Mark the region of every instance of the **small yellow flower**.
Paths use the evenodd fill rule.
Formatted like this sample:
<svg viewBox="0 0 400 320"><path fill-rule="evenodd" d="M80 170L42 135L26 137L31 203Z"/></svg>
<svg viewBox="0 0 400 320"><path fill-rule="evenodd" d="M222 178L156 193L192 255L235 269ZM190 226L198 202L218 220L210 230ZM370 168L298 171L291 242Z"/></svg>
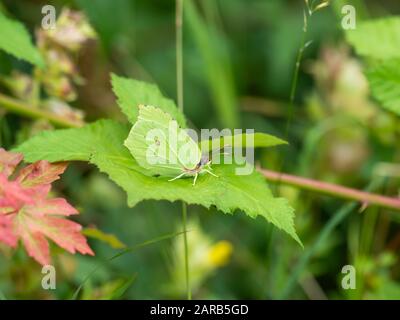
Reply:
<svg viewBox="0 0 400 320"><path fill-rule="evenodd" d="M220 267L225 265L228 263L233 250L233 247L231 243L227 241L219 241L211 247L208 253L208 261L212 266L216 267Z"/></svg>

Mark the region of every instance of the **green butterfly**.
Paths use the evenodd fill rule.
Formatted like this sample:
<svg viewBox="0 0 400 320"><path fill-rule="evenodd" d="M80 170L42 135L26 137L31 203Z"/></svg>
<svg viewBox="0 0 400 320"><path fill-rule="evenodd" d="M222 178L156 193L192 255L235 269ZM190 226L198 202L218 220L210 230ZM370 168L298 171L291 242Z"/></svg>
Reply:
<svg viewBox="0 0 400 320"><path fill-rule="evenodd" d="M170 115L159 108L147 105L139 105L139 113L137 121L132 128L124 144L128 149L140 166L146 169L150 175L173 177L168 181L172 181L184 177L194 177L193 184L194 186L199 175L206 173L219 177L212 172L211 161L208 154L202 155L201 151L198 145L189 135L185 130L179 127L176 121Z"/></svg>

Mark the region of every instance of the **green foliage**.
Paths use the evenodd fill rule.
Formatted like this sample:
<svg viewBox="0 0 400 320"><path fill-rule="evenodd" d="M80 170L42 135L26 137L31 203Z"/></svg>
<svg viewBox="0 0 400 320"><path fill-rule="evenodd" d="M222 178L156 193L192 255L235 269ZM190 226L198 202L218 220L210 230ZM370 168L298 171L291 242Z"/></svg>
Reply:
<svg viewBox="0 0 400 320"><path fill-rule="evenodd" d="M140 201L149 199L174 201L181 200L189 204L197 204L208 208L213 206L226 213L232 213L237 209L242 210L251 217L262 216L279 228L285 231L300 243L300 241L295 232L293 219L294 215L293 210L284 198L274 198L262 176L257 171L247 176L235 175L235 167L231 165L213 165L214 171L220 178L208 175L203 177L193 187L190 179L182 179L172 182L165 178L161 178L146 176L143 168L139 166L123 143L129 132L129 127L110 120L102 120L82 128L61 130L50 132L44 132L22 144L17 150L25 155L25 159L30 162L40 159L44 159L51 162L79 160L92 162L103 172L108 174L110 178L126 191L129 205L134 206Z"/></svg>
<svg viewBox="0 0 400 320"><path fill-rule="evenodd" d="M356 30L347 31L347 39L354 47L357 53L369 59L369 67L367 71L367 75L370 85L372 94L382 105L386 109L399 115L400 113L400 100L399 96L400 92L399 86L400 82L400 17L393 16L393 17L384 18L366 21L359 24Z"/></svg>
<svg viewBox="0 0 400 320"><path fill-rule="evenodd" d="M221 123L224 127L233 128L238 127L239 123L238 104L235 94L234 84L229 62L229 56L226 47L222 46L222 39L218 37L215 28L209 25L212 23L208 20L207 23L202 19L193 3L190 1L185 1L184 8L185 15L188 27L191 32L194 41L201 55L204 66L204 71L213 99L214 100Z"/></svg>
<svg viewBox="0 0 400 320"><path fill-rule="evenodd" d="M202 152L214 150L217 148L230 147L234 148L236 147L240 147L244 148L247 147L247 141L253 141L253 148L262 148L276 146L284 144L287 144L287 142L274 136L268 134L262 133L248 133L232 135L228 135L208 140L203 140L199 142Z"/></svg>
<svg viewBox="0 0 400 320"><path fill-rule="evenodd" d="M348 31L346 35L348 40L354 47L358 54L368 57L380 59L387 59L400 57L400 17L391 17L374 20L371 20L359 23L356 29Z"/></svg>
<svg viewBox="0 0 400 320"><path fill-rule="evenodd" d="M30 36L28 32L25 28L20 22L10 19L0 12L0 28L1 32L0 43L0 48L9 53L20 59L24 60L41 67L44 66L44 63L40 53L32 43Z"/></svg>
<svg viewBox="0 0 400 320"><path fill-rule="evenodd" d="M84 225L111 233L100 237L89 228L90 243L96 253L96 257L64 254L52 244L52 253L57 270L57 290L42 291L40 269L22 250L0 253L0 299L67 299L72 297L82 299L110 299L120 296L124 299L182 299L186 288L185 253L182 237L170 232L187 229L190 284L194 299L346 299L394 299L400 296L397 271L400 265L396 232L400 219L389 210L359 203L347 206L348 201L286 186L284 180L275 186L296 210L296 229L305 244L305 251L263 218L250 219L244 214L224 215L200 206L190 206L185 229L180 214L181 204L164 201L144 201L132 208L126 206L126 192L86 160L99 161L102 152L120 154L121 139L136 121L136 102L130 98L135 95L129 84L123 95L132 124L122 125L112 121L86 129L68 132L74 142L63 141L30 150L58 160L62 151L64 157L83 159L83 164L72 163L54 190L55 194L65 197L83 213L75 219ZM385 100L396 111L396 72L399 49L381 50L382 44L397 46L398 41L384 40L397 29L361 31L364 48L357 57L343 47L340 23L344 4L356 7L358 29L364 27L363 21L396 14L396 0L369 1L361 0L330 0L332 7L313 16L309 24L307 39L314 42L307 49L300 70L292 126L286 128L289 92L300 38L305 1L282 0L268 1L184 1L183 46L185 112L198 128L231 127L232 119L237 122L236 128L249 128L279 136L283 131L291 145L282 161L282 149L257 150L256 163L273 171L280 169L295 176L302 176L362 190L377 176L389 176L382 187L367 191L396 198L398 194L399 117L383 108ZM81 0L73 1L59 0L56 7L81 8L89 18L99 38L79 55L80 65L69 75L80 81L79 70L86 81L74 103L93 122L104 116L120 119L121 113L113 106L108 80L109 70L141 79L153 79L159 88L173 98L176 87L176 58L175 1ZM55 124L70 127L72 116L67 110L39 104L41 113L33 114L27 100L21 112L7 105L8 100L30 99L32 95L27 78L36 74L29 65L0 49L1 96L0 107L0 146L9 149L47 127L48 111L54 111L63 122ZM0 1L0 10L13 19L29 24L29 34L39 27L43 2L28 0ZM354 265L357 270L357 290L342 290L340 271L344 264ZM128 159L119 161L133 170L140 170L133 180L136 194L140 194L143 186L160 178L144 179L142 169ZM223 267L214 266L225 253L214 244L226 243L232 250ZM266 147L275 141L261 133L255 133L255 147ZM109 235L114 235L130 247L121 252L109 245ZM188 193L198 193L207 177L199 177L200 186L187 188ZM65 66L63 57L52 57L56 58L46 67ZM163 185L178 192L174 187L193 179L183 179ZM18 87L11 91L4 91L6 82L15 79ZM393 256L392 264L380 263L384 251ZM361 65L371 83L370 90L366 88ZM138 276L131 289L125 292L136 272ZM355 30L343 33L350 38L360 33ZM253 184L239 185L252 190ZM267 190L267 197L265 207L271 201ZM201 145L211 146L211 142L203 141ZM309 5L322 2L308 0ZM358 214L361 205L365 210Z"/></svg>
<svg viewBox="0 0 400 320"><path fill-rule="evenodd" d="M138 104L152 105L160 108L171 115L175 119L182 128L186 128L186 123L184 115L180 112L172 100L164 97L156 85L132 79L123 78L113 74L112 77L112 82L113 90L117 97L119 105L126 116L131 123L136 123L138 112Z"/></svg>
<svg viewBox="0 0 400 320"><path fill-rule="evenodd" d="M102 231L96 228L92 227L90 228L86 228L82 230L82 234L83 234L88 237L101 241L108 244L111 247L115 249L121 249L126 247L126 245L122 242L113 234L109 234Z"/></svg>
<svg viewBox="0 0 400 320"><path fill-rule="evenodd" d="M367 72L367 74L373 96L381 103L383 107L399 115L400 115L400 59L392 59L384 62L383 63L371 68Z"/></svg>

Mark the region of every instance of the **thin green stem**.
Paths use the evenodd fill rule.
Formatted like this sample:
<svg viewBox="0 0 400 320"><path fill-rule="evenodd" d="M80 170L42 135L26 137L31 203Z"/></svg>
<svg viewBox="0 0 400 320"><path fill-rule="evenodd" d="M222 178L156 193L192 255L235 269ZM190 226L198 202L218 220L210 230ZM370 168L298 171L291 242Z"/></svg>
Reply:
<svg viewBox="0 0 400 320"><path fill-rule="evenodd" d="M297 90L299 74L300 70L301 63L306 45L307 31L307 27L308 26L304 25L301 39L300 46L298 51L296 60L295 64L295 68L292 80L290 92L289 102L289 106L286 125L285 132L285 137L288 138L289 131L290 125L292 121L294 109L294 102Z"/></svg>
<svg viewBox="0 0 400 320"><path fill-rule="evenodd" d="M184 108L183 95L183 38L183 33L182 28L183 20L182 22L183 16L183 0L176 0L176 71L177 99L178 107L182 113Z"/></svg>
<svg viewBox="0 0 400 320"><path fill-rule="evenodd" d="M177 101L179 110L183 112L184 106L183 74L183 33L182 29L183 21L183 0L176 0L176 69ZM186 285L187 299L191 300L192 297L190 283L189 260L189 255L187 233L187 207L186 203L182 202L182 224L184 235L183 239L184 243L184 250L185 272Z"/></svg>
<svg viewBox="0 0 400 320"><path fill-rule="evenodd" d="M302 31L302 34L295 64L295 67L290 90L289 102L289 106L287 114L287 119L286 123L284 136L287 141L289 140L289 129L292 122L294 110L294 102L297 90L299 74L304 51L306 47L306 43L308 27L308 16L305 10L304 13L304 19ZM288 151L286 151L281 162L279 166L279 171L282 171L285 165ZM277 189L279 193L279 186L280 182L278 181Z"/></svg>
<svg viewBox="0 0 400 320"><path fill-rule="evenodd" d="M187 235L187 207L186 203L182 202L182 219L183 233L184 247L185 267L185 275L186 285L187 299L191 301L192 297L190 285L190 281L189 262L189 253Z"/></svg>
<svg viewBox="0 0 400 320"><path fill-rule="evenodd" d="M331 234L334 229L354 210L355 210L358 204L357 202L352 202L345 205L332 216L332 217L324 227L313 244L308 248L300 258L293 270L291 270L290 276L284 288L277 298L280 299L287 299L290 294L298 281L303 272L307 267L308 264L313 256L320 247L322 243L326 241ZM373 181L365 190L373 190L380 186L383 181L377 182Z"/></svg>
<svg viewBox="0 0 400 320"><path fill-rule="evenodd" d="M56 115L52 113L34 106L27 104L21 101L7 96L0 93L0 107L20 115L31 118L36 119L45 119L52 123L56 126L65 128L74 127L79 127L83 125L83 123L69 120L65 118Z"/></svg>

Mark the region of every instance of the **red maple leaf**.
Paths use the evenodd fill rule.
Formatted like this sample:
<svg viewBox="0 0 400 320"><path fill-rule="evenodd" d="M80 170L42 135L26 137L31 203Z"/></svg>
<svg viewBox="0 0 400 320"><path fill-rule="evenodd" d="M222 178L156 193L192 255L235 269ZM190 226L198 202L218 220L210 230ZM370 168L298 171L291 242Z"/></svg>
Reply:
<svg viewBox="0 0 400 320"><path fill-rule="evenodd" d="M48 198L48 194L51 188L51 183L58 179L67 167L66 163L51 164L46 161L39 161L23 168L15 175L16 168L23 158L22 154L8 152L0 147L0 241L11 247L16 247L20 239L28 254L41 264L45 265L50 263L50 255L48 238L52 240L58 245L71 253L94 254L88 245L86 239L81 233L82 226L64 217L77 214L79 212L63 198Z"/></svg>

